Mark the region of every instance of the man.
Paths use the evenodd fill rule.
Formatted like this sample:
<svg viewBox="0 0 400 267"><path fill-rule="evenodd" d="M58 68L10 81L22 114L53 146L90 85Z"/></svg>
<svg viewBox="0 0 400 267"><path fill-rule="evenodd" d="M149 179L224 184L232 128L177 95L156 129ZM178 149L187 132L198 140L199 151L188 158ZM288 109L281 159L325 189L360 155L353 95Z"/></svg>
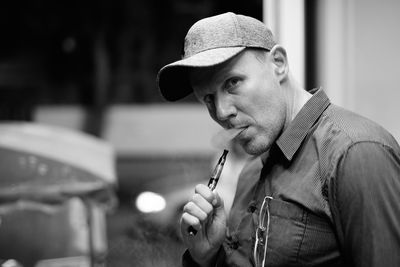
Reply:
<svg viewBox="0 0 400 267"><path fill-rule="evenodd" d="M290 73L287 56L284 48L276 44L270 31L262 22L246 16L226 13L201 20L192 26L185 39L183 59L168 65L160 70L157 80L161 93L167 100L175 101L193 92L202 104L206 105L211 117L223 127L228 129L235 128L239 131L235 139L247 153L257 157L249 162L240 176L233 205L228 220L224 210L223 198L203 185L197 185L192 199L185 205L181 219L181 230L184 243L188 248L183 257L183 266L400 266L400 148L392 136L384 129L367 119L332 104L322 89L307 92L296 83ZM197 235L192 235L187 231L190 226L197 230Z"/></svg>

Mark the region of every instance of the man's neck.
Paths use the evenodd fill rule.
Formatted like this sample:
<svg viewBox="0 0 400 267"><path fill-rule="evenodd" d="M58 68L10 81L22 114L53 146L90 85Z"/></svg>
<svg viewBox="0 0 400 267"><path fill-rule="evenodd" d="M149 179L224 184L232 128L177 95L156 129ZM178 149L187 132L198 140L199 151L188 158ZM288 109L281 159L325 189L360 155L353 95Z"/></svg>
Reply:
<svg viewBox="0 0 400 267"><path fill-rule="evenodd" d="M311 94L294 81L292 80L294 79L289 79L287 82L288 103L287 108L287 118L285 126L285 129L289 123L293 120L301 109L307 102L312 96L312 94Z"/></svg>
<svg viewBox="0 0 400 267"><path fill-rule="evenodd" d="M299 88L295 90L295 94L293 103L292 104L292 113L291 120L293 120L298 113L302 108L308 101L312 96L312 94L302 88Z"/></svg>

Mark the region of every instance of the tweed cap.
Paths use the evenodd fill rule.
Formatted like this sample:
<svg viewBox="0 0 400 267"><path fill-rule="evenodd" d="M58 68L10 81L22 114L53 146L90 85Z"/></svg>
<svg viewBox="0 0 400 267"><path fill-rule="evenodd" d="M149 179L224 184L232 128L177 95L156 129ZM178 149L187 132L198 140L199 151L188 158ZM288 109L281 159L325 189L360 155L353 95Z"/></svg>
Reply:
<svg viewBox="0 0 400 267"><path fill-rule="evenodd" d="M184 52L182 59L167 65L160 69L157 76L157 84L163 97L169 101L176 101L190 94L193 90L191 87L188 75L188 68L203 67L208 67L220 64L232 58L248 47L271 50L275 43L272 33L262 22L254 18L229 12L206 18L195 23L189 30L184 41Z"/></svg>

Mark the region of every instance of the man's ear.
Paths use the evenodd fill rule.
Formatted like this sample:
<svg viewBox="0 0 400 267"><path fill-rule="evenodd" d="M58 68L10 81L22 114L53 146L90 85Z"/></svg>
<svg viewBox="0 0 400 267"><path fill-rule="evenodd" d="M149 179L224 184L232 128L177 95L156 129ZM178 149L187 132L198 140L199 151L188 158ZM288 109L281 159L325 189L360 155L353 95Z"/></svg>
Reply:
<svg viewBox="0 0 400 267"><path fill-rule="evenodd" d="M283 47L279 45L276 45L271 49L270 53L272 61L273 62L275 67L274 69L275 73L279 79L280 83L286 80L288 76L289 69L286 51Z"/></svg>

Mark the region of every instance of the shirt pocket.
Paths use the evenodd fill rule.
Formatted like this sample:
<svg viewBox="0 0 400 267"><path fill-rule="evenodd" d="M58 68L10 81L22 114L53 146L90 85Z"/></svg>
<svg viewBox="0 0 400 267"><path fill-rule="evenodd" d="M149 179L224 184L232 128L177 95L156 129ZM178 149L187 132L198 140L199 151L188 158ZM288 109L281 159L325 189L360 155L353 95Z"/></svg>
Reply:
<svg viewBox="0 0 400 267"><path fill-rule="evenodd" d="M337 262L339 257L336 240L329 220L319 217L298 205L294 203L288 202L278 199L273 199L270 203L270 226L268 234L268 244L266 258L266 266L327 266Z"/></svg>

